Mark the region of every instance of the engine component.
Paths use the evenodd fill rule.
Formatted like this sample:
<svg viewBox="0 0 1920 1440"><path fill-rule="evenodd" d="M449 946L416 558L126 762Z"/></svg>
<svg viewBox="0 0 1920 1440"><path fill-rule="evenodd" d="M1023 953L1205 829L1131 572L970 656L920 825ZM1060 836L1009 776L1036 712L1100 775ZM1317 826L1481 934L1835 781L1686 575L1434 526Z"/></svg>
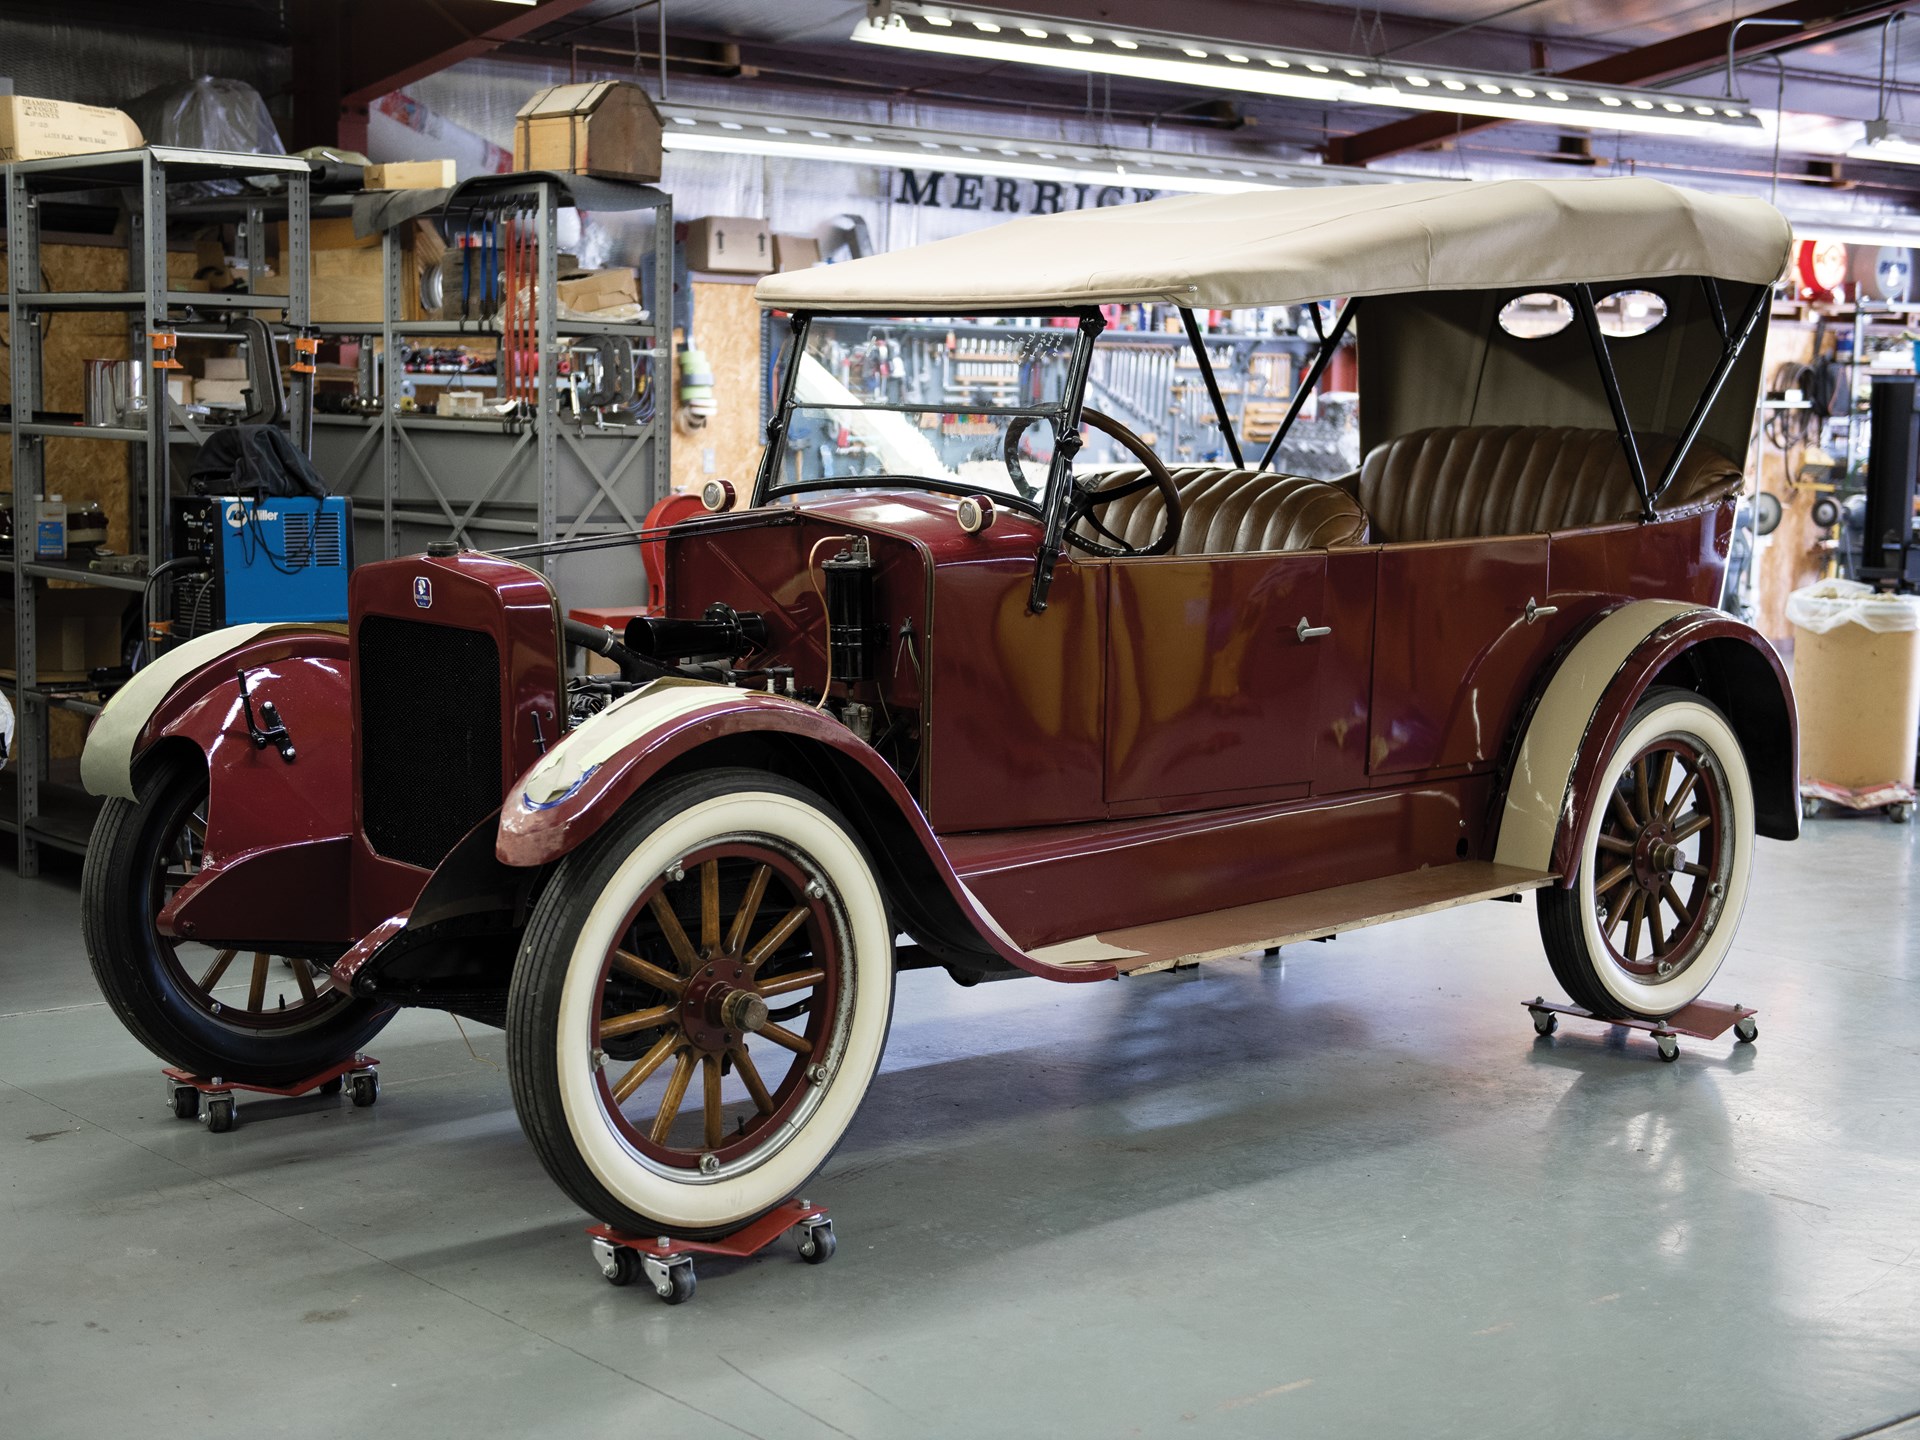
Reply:
<svg viewBox="0 0 1920 1440"><path fill-rule="evenodd" d="M877 641L874 590L875 577L871 547L865 537L855 537L847 548L828 559L821 566L824 575L831 676L850 683L871 680L874 672L873 653Z"/></svg>
<svg viewBox="0 0 1920 1440"><path fill-rule="evenodd" d="M642 616L630 620L625 633L625 647L637 655L655 660L666 661L716 656L734 658L766 645L767 629L763 616L754 612L739 612L723 604L714 604L700 620Z"/></svg>

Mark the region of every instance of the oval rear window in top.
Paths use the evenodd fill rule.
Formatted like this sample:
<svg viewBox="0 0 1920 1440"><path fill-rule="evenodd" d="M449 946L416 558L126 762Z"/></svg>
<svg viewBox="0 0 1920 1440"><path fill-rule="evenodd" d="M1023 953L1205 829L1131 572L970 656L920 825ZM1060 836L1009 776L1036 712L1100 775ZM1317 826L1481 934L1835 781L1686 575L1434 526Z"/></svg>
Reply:
<svg viewBox="0 0 1920 1440"><path fill-rule="evenodd" d="M1571 304L1560 296L1547 292L1531 292L1512 298L1499 312L1498 321L1502 329L1512 336L1522 339L1541 339L1558 333L1572 323L1574 314Z"/></svg>
<svg viewBox="0 0 1920 1440"><path fill-rule="evenodd" d="M1595 309L1602 333L1611 338L1630 338L1648 333L1663 321L1667 313L1667 304L1661 296L1653 292L1639 289L1626 289L1613 292L1597 302Z"/></svg>

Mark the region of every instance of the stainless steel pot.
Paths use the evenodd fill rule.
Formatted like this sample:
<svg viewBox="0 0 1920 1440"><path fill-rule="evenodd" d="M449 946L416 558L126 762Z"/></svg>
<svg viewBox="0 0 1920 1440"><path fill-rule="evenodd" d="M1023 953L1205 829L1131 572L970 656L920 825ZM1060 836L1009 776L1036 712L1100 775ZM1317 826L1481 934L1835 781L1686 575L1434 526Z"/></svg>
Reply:
<svg viewBox="0 0 1920 1440"><path fill-rule="evenodd" d="M132 360L92 358L85 360L85 424L94 427L117 427L132 421L142 423L147 411L144 366Z"/></svg>

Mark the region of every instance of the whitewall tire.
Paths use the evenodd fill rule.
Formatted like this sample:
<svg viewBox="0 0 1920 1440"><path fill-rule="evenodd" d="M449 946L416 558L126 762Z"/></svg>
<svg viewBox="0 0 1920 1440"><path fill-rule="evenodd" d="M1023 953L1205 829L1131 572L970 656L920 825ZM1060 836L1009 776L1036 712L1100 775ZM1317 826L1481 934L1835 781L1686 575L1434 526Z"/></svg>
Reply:
<svg viewBox="0 0 1920 1440"><path fill-rule="evenodd" d="M1591 813L1583 817L1574 884L1540 890L1539 917L1543 942L1556 977L1576 1004L1603 1016L1665 1018L1699 997L1724 962L1734 940L1748 891L1755 842L1754 805L1749 774L1737 736L1718 708L1693 692L1662 686L1643 699L1601 770L1608 781Z"/></svg>
<svg viewBox="0 0 1920 1440"><path fill-rule="evenodd" d="M642 797L554 871L529 922L508 1002L509 1061L517 1112L550 1174L582 1207L618 1228L707 1237L745 1225L795 1193L823 1164L844 1135L878 1067L890 1023L894 972L893 933L882 892L857 836L820 796L768 772L729 768L677 779Z"/></svg>

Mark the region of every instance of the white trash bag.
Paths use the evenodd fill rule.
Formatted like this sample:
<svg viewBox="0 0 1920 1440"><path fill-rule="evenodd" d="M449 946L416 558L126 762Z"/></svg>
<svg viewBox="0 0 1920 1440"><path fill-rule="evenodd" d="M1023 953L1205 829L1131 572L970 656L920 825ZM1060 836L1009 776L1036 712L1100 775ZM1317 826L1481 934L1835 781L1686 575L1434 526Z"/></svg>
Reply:
<svg viewBox="0 0 1920 1440"><path fill-rule="evenodd" d="M1920 596L1879 593L1869 584L1845 579L1830 579L1791 593L1786 604L1786 617L1793 626L1814 634L1825 634L1844 624L1857 624L1878 634L1920 630Z"/></svg>

